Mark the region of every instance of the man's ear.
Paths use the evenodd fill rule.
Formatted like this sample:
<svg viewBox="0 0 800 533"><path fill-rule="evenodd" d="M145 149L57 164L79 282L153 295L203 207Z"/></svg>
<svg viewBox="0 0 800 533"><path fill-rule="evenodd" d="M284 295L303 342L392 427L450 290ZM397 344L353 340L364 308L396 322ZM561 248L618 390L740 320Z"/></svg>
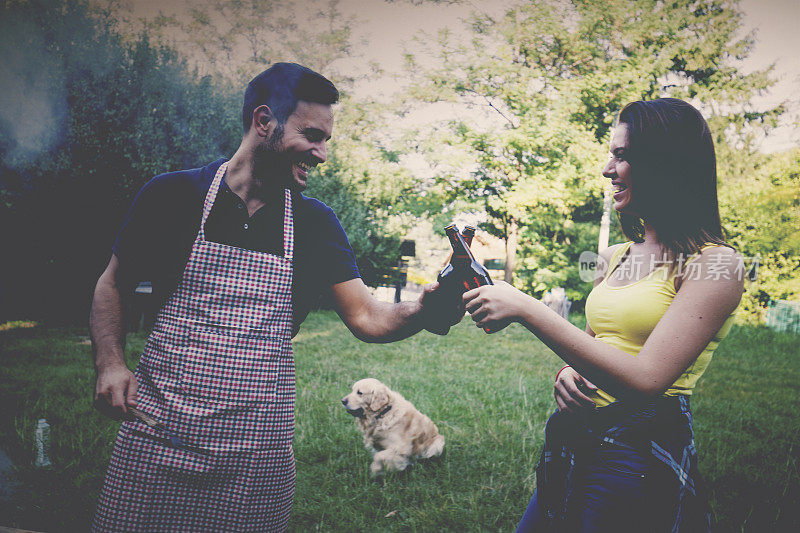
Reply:
<svg viewBox="0 0 800 533"><path fill-rule="evenodd" d="M262 137L268 137L274 126L274 116L267 105L261 105L256 108L253 113L253 122L251 126L258 135Z"/></svg>

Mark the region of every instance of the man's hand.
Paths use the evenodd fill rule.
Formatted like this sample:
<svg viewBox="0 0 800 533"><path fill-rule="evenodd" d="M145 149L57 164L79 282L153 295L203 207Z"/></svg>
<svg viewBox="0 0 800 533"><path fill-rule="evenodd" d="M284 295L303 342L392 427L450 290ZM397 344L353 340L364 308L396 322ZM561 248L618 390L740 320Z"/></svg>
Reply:
<svg viewBox="0 0 800 533"><path fill-rule="evenodd" d="M452 304L457 312L451 315L448 311L441 309L436 297L431 298L439 284L434 283L425 287L421 296L417 300L397 303L382 302L375 299L359 277L330 286L338 315L357 338L366 342L377 342L381 343L392 342L407 338L423 329L427 329L439 334L446 334L451 325L457 323L463 315L463 308L459 309L457 301Z"/></svg>
<svg viewBox="0 0 800 533"><path fill-rule="evenodd" d="M134 374L123 364L111 364L98 369L94 400L95 407L103 414L115 419L122 419L128 412L127 406L137 407L137 394L138 384Z"/></svg>
<svg viewBox="0 0 800 533"><path fill-rule="evenodd" d="M575 413L588 410L593 410L597 407L593 400L583 393L597 390L597 387L581 375L571 367L566 367L560 371L554 384L554 396L559 410L570 413Z"/></svg>
<svg viewBox="0 0 800 533"><path fill-rule="evenodd" d="M424 286L423 291L418 301L422 308L422 315L425 329L433 333L440 335L446 335L449 331L450 327L460 322L465 313L465 308L463 304L456 301L452 307L445 307L438 301L436 292L439 286L439 282L434 282Z"/></svg>
<svg viewBox="0 0 800 533"><path fill-rule="evenodd" d="M90 316L90 330L97 377L94 398L95 407L104 414L115 419L121 419L127 412L127 406L136 407L137 380L124 363L124 336L122 301L118 278L119 262L116 256L112 255L107 268L99 278L95 289Z"/></svg>

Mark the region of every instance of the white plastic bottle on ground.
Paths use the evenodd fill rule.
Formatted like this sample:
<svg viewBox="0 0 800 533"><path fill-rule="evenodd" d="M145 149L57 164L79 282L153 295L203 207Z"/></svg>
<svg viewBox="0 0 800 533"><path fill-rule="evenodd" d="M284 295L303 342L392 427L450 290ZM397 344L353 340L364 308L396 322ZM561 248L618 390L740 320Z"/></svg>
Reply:
<svg viewBox="0 0 800 533"><path fill-rule="evenodd" d="M36 429L35 436L35 454L36 452L35 463L35 467L45 467L52 466L52 463L49 457L50 439L50 426L45 419L39 419Z"/></svg>

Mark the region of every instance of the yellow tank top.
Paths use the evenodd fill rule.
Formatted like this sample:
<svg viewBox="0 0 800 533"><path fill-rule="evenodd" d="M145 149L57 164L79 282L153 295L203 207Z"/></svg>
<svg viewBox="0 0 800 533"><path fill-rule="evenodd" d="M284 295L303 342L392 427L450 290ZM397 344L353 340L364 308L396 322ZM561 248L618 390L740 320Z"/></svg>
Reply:
<svg viewBox="0 0 800 533"><path fill-rule="evenodd" d="M649 336L673 300L676 294L674 279L676 272L670 273L669 264L660 265L643 278L627 285L617 287L608 285L607 280L633 242L627 242L612 255L605 278L589 294L585 307L588 326L595 332L596 338L633 356L637 356ZM664 394L670 396L681 394L690 395L700 377L704 373L719 342L729 333L735 311L726 320L719 331L698 357L670 387ZM599 388L591 397L600 408L617 400ZM684 263L684 267L699 257L694 255ZM716 245L705 245L703 249ZM647 264L643 269L650 268Z"/></svg>

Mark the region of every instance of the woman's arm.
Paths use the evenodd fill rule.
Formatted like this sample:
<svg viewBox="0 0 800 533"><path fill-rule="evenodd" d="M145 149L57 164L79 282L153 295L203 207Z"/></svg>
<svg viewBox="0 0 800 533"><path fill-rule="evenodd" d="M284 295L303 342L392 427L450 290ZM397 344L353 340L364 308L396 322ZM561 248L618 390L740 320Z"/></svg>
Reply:
<svg viewBox="0 0 800 533"><path fill-rule="evenodd" d="M566 412L578 412L583 410L596 408L595 402L584 393L598 389L595 385L568 365L559 371L554 381L554 399L559 410ZM606 276L613 256L624 244L616 244L600 252L597 263L593 286L595 287L601 283ZM591 337L595 337L595 333L587 322L585 332Z"/></svg>
<svg viewBox="0 0 800 533"><path fill-rule="evenodd" d="M673 301L645 343L638 356L633 357L581 331L537 300L504 283L483 287L467 292L464 296L467 308L480 328L517 320L536 335L567 363L600 387L616 396L656 396L664 392L702 352L738 305L742 294L743 280L740 256L733 250L716 248L704 251L697 260L700 274L684 281Z"/></svg>

